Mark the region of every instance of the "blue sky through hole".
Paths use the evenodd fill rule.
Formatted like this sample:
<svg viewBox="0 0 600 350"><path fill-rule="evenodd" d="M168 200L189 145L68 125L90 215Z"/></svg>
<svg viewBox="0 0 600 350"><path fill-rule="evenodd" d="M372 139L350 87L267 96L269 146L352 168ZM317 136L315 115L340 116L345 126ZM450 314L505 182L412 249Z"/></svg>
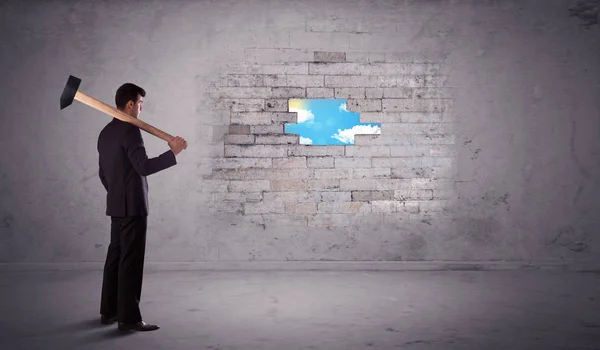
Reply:
<svg viewBox="0 0 600 350"><path fill-rule="evenodd" d="M296 134L300 135L300 144L323 145L349 145L354 144L354 135L359 134L381 134L381 123L360 123L358 112L349 112L346 108L346 99L290 99L288 103L289 112L296 112L298 116L297 124L285 124L284 131L287 134Z"/></svg>

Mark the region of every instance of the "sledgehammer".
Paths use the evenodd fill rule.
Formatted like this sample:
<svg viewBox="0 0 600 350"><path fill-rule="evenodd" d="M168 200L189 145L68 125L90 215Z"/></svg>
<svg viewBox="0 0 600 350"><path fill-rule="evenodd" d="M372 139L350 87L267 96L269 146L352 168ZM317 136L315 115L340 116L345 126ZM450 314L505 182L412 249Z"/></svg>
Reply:
<svg viewBox="0 0 600 350"><path fill-rule="evenodd" d="M149 133L162 139L168 142L174 138L173 136L157 128L138 119L134 118L115 108L104 103L85 94L78 90L81 80L78 78L70 75L60 99L60 104L61 110L72 104L73 100L77 100L85 104L122 121L130 123Z"/></svg>

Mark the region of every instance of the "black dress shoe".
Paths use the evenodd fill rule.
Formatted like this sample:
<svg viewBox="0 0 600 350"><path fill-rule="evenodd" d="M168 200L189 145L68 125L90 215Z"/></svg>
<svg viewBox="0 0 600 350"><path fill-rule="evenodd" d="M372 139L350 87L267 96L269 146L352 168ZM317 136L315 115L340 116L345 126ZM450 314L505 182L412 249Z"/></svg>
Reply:
<svg viewBox="0 0 600 350"><path fill-rule="evenodd" d="M106 325L116 322L118 320L116 315L111 317L108 317L104 315L101 315L101 324Z"/></svg>
<svg viewBox="0 0 600 350"><path fill-rule="evenodd" d="M119 322L118 325L118 329L121 331L132 331L130 330L139 331L151 331L156 330L160 328L159 326L155 325L148 324L143 321L138 321L140 322L132 323L127 323Z"/></svg>

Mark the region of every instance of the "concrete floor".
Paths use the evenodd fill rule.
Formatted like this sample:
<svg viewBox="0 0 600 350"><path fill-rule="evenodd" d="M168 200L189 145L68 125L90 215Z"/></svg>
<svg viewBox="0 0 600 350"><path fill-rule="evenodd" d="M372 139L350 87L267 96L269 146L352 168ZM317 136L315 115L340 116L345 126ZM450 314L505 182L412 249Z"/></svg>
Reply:
<svg viewBox="0 0 600 350"><path fill-rule="evenodd" d="M0 334L3 349L129 349L272 349L276 350L313 349L600 349L600 274L547 271L364 271L168 271L146 272L141 303L142 315L147 322L159 324L162 328L155 332L119 334L115 325L103 326L99 323L101 271L2 271L0 281L2 312Z"/></svg>

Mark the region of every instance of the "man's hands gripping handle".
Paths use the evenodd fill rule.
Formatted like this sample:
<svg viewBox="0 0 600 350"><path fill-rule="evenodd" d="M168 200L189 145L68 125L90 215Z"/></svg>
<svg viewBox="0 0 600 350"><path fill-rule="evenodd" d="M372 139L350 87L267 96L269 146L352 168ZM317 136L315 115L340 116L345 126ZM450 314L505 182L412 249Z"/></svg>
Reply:
<svg viewBox="0 0 600 350"><path fill-rule="evenodd" d="M174 154L177 155L183 150L187 148L187 141L183 138L179 136L176 136L168 142L168 144Z"/></svg>

